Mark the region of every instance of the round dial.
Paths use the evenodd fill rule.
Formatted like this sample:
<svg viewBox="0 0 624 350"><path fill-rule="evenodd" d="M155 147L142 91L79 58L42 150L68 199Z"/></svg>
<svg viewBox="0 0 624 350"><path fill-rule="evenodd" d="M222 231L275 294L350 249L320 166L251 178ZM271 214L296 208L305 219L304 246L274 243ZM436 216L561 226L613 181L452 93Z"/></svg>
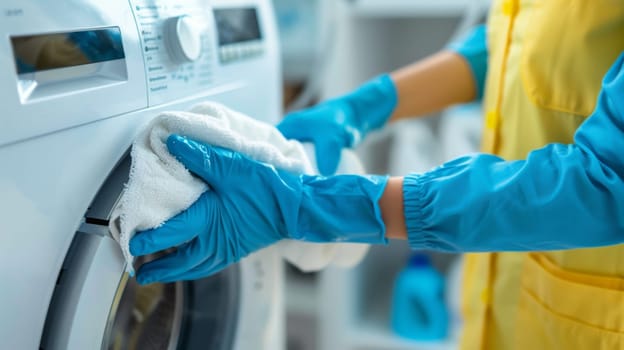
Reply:
<svg viewBox="0 0 624 350"><path fill-rule="evenodd" d="M168 50L173 59L179 63L183 63L195 61L201 56L202 50L201 30L198 27L189 16L183 15L185 16L180 16L169 18L165 24L165 37Z"/></svg>

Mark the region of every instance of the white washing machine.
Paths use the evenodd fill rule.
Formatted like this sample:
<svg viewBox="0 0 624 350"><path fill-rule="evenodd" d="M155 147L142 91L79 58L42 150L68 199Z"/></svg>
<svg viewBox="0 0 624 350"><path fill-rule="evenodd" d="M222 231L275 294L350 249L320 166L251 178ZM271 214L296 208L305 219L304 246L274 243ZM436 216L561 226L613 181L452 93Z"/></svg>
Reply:
<svg viewBox="0 0 624 350"><path fill-rule="evenodd" d="M196 103L208 100L218 101L260 119L275 123L281 112L281 83L277 36L271 4L268 0L26 0L0 1L0 343L2 349L282 349L283 340L282 266L279 258L268 249L214 276L193 282L141 287L126 275L120 249L107 232L108 217L128 176L128 150L140 127L163 110L184 110Z"/></svg>

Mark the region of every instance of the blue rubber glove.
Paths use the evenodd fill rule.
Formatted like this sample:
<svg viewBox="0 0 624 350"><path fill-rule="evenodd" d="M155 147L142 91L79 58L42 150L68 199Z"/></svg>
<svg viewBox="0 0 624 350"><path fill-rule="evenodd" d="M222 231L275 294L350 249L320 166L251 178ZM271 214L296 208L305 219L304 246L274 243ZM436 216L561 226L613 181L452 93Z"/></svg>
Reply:
<svg viewBox="0 0 624 350"><path fill-rule="evenodd" d="M450 44L447 48L455 52L465 59L469 66L473 76L478 100L482 99L485 86L485 80L487 72L488 62L487 35L487 29L486 25L478 25L463 38Z"/></svg>
<svg viewBox="0 0 624 350"><path fill-rule="evenodd" d="M308 109L289 114L277 127L286 138L294 139L304 142L309 141L314 143L316 147L316 158L320 174L329 175L335 173L339 162L342 149L355 146L370 131L382 127L387 121L396 107L397 101L397 93L393 82L389 75L383 75L366 83L351 93L344 96L326 101Z"/></svg>
<svg viewBox="0 0 624 350"><path fill-rule="evenodd" d="M173 134L167 141L168 150L193 173L207 182L212 189L202 194L192 206L155 229L137 233L130 241L130 252L136 256L150 254L177 246L176 251L142 266L138 271L137 279L140 284L198 279L217 272L251 253L283 239L294 239L315 242L342 242L385 243L385 227L382 220L378 203L387 182L386 176L369 176L343 175L328 177L298 175L279 170L272 166L252 160L241 154L230 150L206 145Z"/></svg>

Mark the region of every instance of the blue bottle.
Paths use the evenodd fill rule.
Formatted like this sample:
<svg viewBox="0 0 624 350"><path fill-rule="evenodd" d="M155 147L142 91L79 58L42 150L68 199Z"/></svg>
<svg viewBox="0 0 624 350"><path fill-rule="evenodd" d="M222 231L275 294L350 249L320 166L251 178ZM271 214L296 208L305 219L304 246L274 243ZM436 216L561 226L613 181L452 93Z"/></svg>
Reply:
<svg viewBox="0 0 624 350"><path fill-rule="evenodd" d="M393 331L400 336L414 340L426 341L444 340L448 332L448 312L444 300L444 278L432 265L428 256L423 254L416 253L411 256L407 265L399 274L395 281L392 305L391 320Z"/></svg>

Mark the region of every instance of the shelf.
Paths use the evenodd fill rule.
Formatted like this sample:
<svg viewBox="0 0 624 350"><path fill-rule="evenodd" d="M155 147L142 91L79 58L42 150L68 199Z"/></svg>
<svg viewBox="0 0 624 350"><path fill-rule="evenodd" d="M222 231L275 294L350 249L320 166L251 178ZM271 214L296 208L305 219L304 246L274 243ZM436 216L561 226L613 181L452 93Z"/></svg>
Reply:
<svg viewBox="0 0 624 350"><path fill-rule="evenodd" d="M350 345L350 349L358 350L363 349L396 350L452 350L457 349L457 331L454 332L450 331L448 339L436 341L417 341L401 337L393 332L390 325L389 312L388 306L384 303L372 301L367 303L368 307L361 316L360 320L355 322L348 327L348 333Z"/></svg>
<svg viewBox="0 0 624 350"><path fill-rule="evenodd" d="M460 325L453 321L454 317L450 316L449 334L447 338L439 341L416 341L402 337L394 333L391 326L391 316L392 290L396 273L403 267L410 252L409 248L402 242L391 240L388 246L374 246L361 264L352 269L328 268L321 273L319 282L320 318L321 349L364 350L452 350L458 349L459 329ZM433 262L443 271L447 271L455 256L445 255L433 256Z"/></svg>
<svg viewBox="0 0 624 350"><path fill-rule="evenodd" d="M351 343L350 349L358 350L359 349L397 350L456 350L458 346L457 342L453 339L427 342L417 341L401 338L393 333L387 328L378 325L373 323L362 323L356 328L351 329L349 336Z"/></svg>
<svg viewBox="0 0 624 350"><path fill-rule="evenodd" d="M450 17L462 15L471 2L476 0L352 0L350 3L353 13L357 15L369 17ZM489 1L480 0L484 9L489 5Z"/></svg>

